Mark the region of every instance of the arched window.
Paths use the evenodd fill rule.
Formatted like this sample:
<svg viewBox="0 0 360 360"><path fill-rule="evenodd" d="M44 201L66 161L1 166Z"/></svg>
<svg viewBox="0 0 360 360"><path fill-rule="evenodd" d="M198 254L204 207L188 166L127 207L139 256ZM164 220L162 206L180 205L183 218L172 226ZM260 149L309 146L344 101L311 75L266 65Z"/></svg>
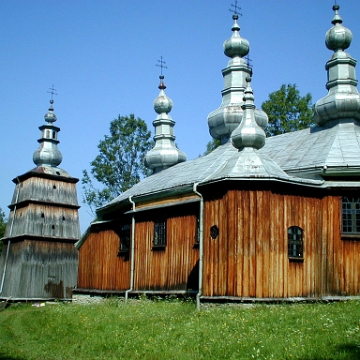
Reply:
<svg viewBox="0 0 360 360"><path fill-rule="evenodd" d="M303 257L303 231L300 227L296 226L293 226L288 228L288 257L291 258L295 258L302 259Z"/></svg>
<svg viewBox="0 0 360 360"><path fill-rule="evenodd" d="M342 213L342 233L351 235L352 234L360 234L360 198L352 198L344 197L341 199Z"/></svg>

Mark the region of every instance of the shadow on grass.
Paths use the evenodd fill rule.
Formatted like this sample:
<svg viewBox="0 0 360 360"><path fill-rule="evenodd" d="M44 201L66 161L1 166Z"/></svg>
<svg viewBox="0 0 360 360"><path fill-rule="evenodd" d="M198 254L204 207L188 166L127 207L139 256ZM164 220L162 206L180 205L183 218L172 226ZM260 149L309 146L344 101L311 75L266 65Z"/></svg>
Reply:
<svg viewBox="0 0 360 360"><path fill-rule="evenodd" d="M7 355L1 352L0 353L0 360L26 360L26 358L22 357L16 357Z"/></svg>
<svg viewBox="0 0 360 360"><path fill-rule="evenodd" d="M302 358L299 360L336 360L334 359L359 360L360 358L360 345L353 343L349 343L351 344L345 344L336 346L336 352L333 356L327 357L318 357L320 356Z"/></svg>

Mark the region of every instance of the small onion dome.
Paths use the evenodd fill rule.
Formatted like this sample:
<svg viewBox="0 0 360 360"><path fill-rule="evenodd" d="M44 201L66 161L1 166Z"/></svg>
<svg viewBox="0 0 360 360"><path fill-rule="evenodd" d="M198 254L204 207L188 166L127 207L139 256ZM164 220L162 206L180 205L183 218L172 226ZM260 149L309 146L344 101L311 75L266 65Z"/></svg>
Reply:
<svg viewBox="0 0 360 360"><path fill-rule="evenodd" d="M161 75L159 76L160 80L160 84L159 87L160 91L159 96L155 99L154 104L154 110L159 114L165 113L169 113L172 110L173 104L172 100L168 97L166 95L164 91L166 87L163 81L164 77L165 76Z"/></svg>
<svg viewBox="0 0 360 360"><path fill-rule="evenodd" d="M153 174L161 171L186 160L186 154L177 148L175 144L175 140L174 129L175 123L168 113L171 111L173 104L172 100L166 96L165 91L166 87L163 81L164 76L160 74L160 86L159 84L160 93L154 102L154 108L157 114L158 114L153 123L155 130L154 140L155 144L153 148L145 155L145 166L153 170Z"/></svg>
<svg viewBox="0 0 360 360"><path fill-rule="evenodd" d="M39 144L38 149L34 152L33 157L34 163L38 166L46 166L57 167L61 163L63 158L61 153L57 147L58 142L57 138L57 134L61 130L52 123L56 121L56 116L53 112L53 105L54 101L51 99L48 113L44 117L47 123L39 127L42 133L42 137L38 140Z"/></svg>
<svg viewBox="0 0 360 360"><path fill-rule="evenodd" d="M45 165L53 167L57 167L61 163L63 158L61 153L58 149L57 146L50 142L45 142L40 145L40 147L34 152L33 157L33 161L37 166L41 166Z"/></svg>
<svg viewBox="0 0 360 360"><path fill-rule="evenodd" d="M238 17L237 13L233 15L234 24L232 28L233 33L230 39L226 40L223 45L225 55L231 58L233 58L237 56L242 57L246 56L249 52L249 43L247 39L241 38L240 33L239 35L240 28L237 22L238 18Z"/></svg>
<svg viewBox="0 0 360 360"><path fill-rule="evenodd" d="M54 100L51 99L50 101L50 105L48 111L44 116L45 121L49 123L52 123L56 121L57 119L57 118L53 111L54 111L53 106Z"/></svg>
<svg viewBox="0 0 360 360"><path fill-rule="evenodd" d="M339 5L334 5L333 10L335 11L335 15L332 21L333 27L327 31L326 36L325 42L328 49L334 51L343 50L347 49L350 45L352 40L352 32L348 29L342 25L342 19L338 13Z"/></svg>
<svg viewBox="0 0 360 360"><path fill-rule="evenodd" d="M235 129L231 135L231 139L233 146L240 150L241 150L245 147L249 147L259 149L265 144L265 140L266 136L264 131L257 123L255 119L255 109L253 91L250 84L252 78L248 77L247 78L248 85L245 91L244 99L244 104L242 105L243 113L243 117L241 122L239 126Z"/></svg>

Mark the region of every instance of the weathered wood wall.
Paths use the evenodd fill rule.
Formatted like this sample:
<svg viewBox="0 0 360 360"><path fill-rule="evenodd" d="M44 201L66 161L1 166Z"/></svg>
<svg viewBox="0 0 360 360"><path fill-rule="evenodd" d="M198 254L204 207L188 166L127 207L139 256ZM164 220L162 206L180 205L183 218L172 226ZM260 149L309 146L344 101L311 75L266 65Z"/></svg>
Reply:
<svg viewBox="0 0 360 360"><path fill-rule="evenodd" d="M360 242L341 239L340 223L341 219L340 196L317 197L313 196L299 196L276 193L266 190L230 190L222 196L205 201L204 250L204 282L203 295L208 296L228 296L265 298L314 297L332 295L358 295L360 291ZM304 261L288 260L287 229L292 226L300 226L304 232ZM210 228L213 224L219 226L219 235L215 240L210 237Z"/></svg>
<svg viewBox="0 0 360 360"><path fill-rule="evenodd" d="M10 246L3 291L1 297L7 297L28 299L45 298L56 298L60 299L71 298L72 294L72 288L76 287L77 277L77 273L78 253L73 243L51 242L43 241L26 240L18 242L11 242ZM4 269L5 255L0 258L0 279L2 279ZM9 243L6 243L3 249L4 254L6 254Z"/></svg>
<svg viewBox="0 0 360 360"><path fill-rule="evenodd" d="M182 206L180 211L178 207L168 208L160 212L167 215L167 243L165 248L153 249L154 225L154 218L157 212L153 210L135 214L135 257L134 290L198 290L198 261L199 251L196 242L197 215L199 204L186 207ZM109 229L90 233L79 249L78 289L111 290L120 291L130 289L130 258L131 254L118 256L120 236L113 230Z"/></svg>
<svg viewBox="0 0 360 360"><path fill-rule="evenodd" d="M33 200L49 203L54 203L66 205L78 206L76 183L73 178L66 179L62 178L60 180L55 178L46 178L39 176L33 176L17 184L14 192L11 204L20 203L26 201Z"/></svg>
<svg viewBox="0 0 360 360"><path fill-rule="evenodd" d="M86 240L80 248L79 253L78 288L86 289L107 290L127 290L130 286L130 263L129 256L118 256L120 240L118 234L112 230L101 230L97 232L90 233Z"/></svg>
<svg viewBox="0 0 360 360"><path fill-rule="evenodd" d="M154 224L152 219L141 219L137 222L136 229L135 252L136 256L135 267L135 284L134 288L137 290L194 290L198 289L198 263L199 251L196 245L196 209L187 214L186 211L174 213L177 209L167 210L168 215L167 226L167 243L164 249L153 249Z"/></svg>
<svg viewBox="0 0 360 360"><path fill-rule="evenodd" d="M10 212L8 224L9 224L6 229L5 237L9 236L13 237L25 235L31 236L52 237L56 237L66 239L79 239L80 235L78 212L77 209L34 203L30 203L26 206L17 208L13 226L11 226L14 215L14 211Z"/></svg>

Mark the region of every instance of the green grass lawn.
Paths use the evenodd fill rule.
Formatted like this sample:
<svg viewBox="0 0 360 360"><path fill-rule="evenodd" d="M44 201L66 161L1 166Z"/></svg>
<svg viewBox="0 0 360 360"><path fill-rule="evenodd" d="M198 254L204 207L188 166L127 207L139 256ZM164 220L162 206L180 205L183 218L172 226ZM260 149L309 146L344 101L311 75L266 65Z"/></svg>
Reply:
<svg viewBox="0 0 360 360"><path fill-rule="evenodd" d="M300 359L304 360L345 359L360 359L360 301L329 303L271 305L204 305L201 312L197 312L194 303L181 301L165 301L131 300L128 305L117 299L109 299L105 303L93 305L59 304L36 308L29 305L13 305L0 312L0 359L14 360L47 359L189 359Z"/></svg>

